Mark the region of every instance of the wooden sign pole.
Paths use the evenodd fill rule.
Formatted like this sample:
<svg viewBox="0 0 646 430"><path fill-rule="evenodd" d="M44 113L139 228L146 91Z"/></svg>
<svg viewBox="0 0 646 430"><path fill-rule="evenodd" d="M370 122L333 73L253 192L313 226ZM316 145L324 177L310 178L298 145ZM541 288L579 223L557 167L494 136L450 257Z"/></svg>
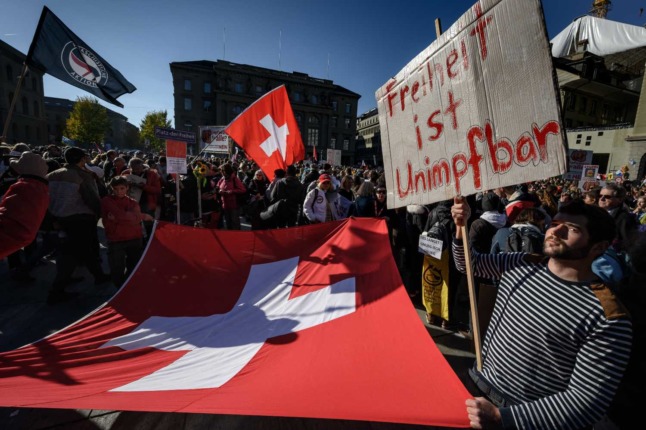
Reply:
<svg viewBox="0 0 646 430"><path fill-rule="evenodd" d="M475 289L475 282L473 274L468 235L468 228L466 224L467 220L465 220L465 225L460 227L463 244L468 285L472 333L476 358L476 364L478 371L482 370L481 344L480 329L478 315L478 307ZM440 20L438 17L435 21L436 35L438 39L442 35L442 29ZM464 197L461 197L463 201L467 202Z"/></svg>

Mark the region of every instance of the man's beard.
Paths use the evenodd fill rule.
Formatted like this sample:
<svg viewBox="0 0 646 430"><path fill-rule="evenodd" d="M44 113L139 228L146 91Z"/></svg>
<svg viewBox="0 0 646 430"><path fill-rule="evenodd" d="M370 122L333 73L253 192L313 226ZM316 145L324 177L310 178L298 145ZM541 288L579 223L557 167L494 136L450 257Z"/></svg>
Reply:
<svg viewBox="0 0 646 430"><path fill-rule="evenodd" d="M545 238L543 250L545 256L561 260L578 260L587 257L592 247L591 243L581 248L575 249L571 248L561 240L553 236ZM548 239L552 242L548 251L547 247Z"/></svg>

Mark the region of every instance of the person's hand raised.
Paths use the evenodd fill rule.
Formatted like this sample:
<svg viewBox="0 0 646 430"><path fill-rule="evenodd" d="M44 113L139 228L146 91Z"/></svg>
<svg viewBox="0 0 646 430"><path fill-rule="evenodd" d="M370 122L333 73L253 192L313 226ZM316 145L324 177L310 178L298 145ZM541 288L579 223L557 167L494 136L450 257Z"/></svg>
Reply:
<svg viewBox="0 0 646 430"><path fill-rule="evenodd" d="M470 208L464 197L460 196L456 196L454 199L454 203L451 209L451 213L454 221L457 227L461 227L466 225L468 219L470 218L471 212Z"/></svg>

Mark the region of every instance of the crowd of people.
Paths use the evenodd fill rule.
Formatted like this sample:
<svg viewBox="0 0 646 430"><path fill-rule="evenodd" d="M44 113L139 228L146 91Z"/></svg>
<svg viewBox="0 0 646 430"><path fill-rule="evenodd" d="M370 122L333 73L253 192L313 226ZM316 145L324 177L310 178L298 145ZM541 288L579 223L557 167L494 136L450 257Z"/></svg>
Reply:
<svg viewBox="0 0 646 430"><path fill-rule="evenodd" d="M460 226L467 225L476 281L476 295L494 287L495 305L481 319L483 368L470 371L477 397L466 404L473 428L590 428L608 413L612 424L621 428L638 412L635 380L644 377L643 352L643 252L646 247L646 185L625 180L605 183L593 189L580 190L578 182L554 178L484 191L465 198L393 209L387 207L384 169L367 166L343 167L304 161L275 172L271 182L252 160L202 156L189 160L185 175L168 175L165 156L139 152L128 154L112 150L95 154L75 147L36 147L0 144L0 196L0 258L7 258L11 276L22 282L31 282L30 271L44 258L56 259L56 274L47 303L56 303L74 297L65 288L79 279L73 276L76 266L86 266L97 285L110 282L119 287L136 266L156 219L200 227L239 230L244 222L252 230L293 227L353 217L378 217L386 219L393 255L412 301L418 300L422 292L424 257L418 250L419 237L426 234L442 241L449 254L448 311L439 315L427 309L427 322L472 336ZM107 238L109 274L102 269L97 228L99 220Z"/></svg>

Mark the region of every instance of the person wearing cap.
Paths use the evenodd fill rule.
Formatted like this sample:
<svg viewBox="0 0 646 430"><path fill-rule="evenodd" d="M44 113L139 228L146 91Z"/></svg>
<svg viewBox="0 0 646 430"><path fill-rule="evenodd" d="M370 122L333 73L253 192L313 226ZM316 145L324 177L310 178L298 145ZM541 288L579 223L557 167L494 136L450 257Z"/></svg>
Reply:
<svg viewBox="0 0 646 430"><path fill-rule="evenodd" d="M56 263L57 272L48 299L48 303L52 304L72 298L73 294L65 292L65 288L72 280L72 276L76 266L85 265L94 278L95 284L101 284L110 281L110 276L104 273L100 264L99 245L97 233L97 222L101 213L101 203L97 186L92 173L86 169L86 164L89 160L87 153L80 148L70 147L63 153L66 163L63 167L52 172L47 175L50 187L50 212L56 219L66 237L61 246Z"/></svg>
<svg viewBox="0 0 646 430"><path fill-rule="evenodd" d="M122 285L133 270L142 255L144 247L142 225L142 221L154 221L151 215L142 213L138 202L127 195L129 184L127 179L122 176L116 176L109 183L112 193L101 199L102 218L108 245L108 261L113 284L118 287Z"/></svg>
<svg viewBox="0 0 646 430"><path fill-rule="evenodd" d="M316 187L308 193L303 204L303 211L310 223L320 223L339 219L337 207L337 198L338 194L334 192L330 175L326 174L319 175Z"/></svg>
<svg viewBox="0 0 646 430"><path fill-rule="evenodd" d="M10 168L18 174L17 181L10 186L0 201L0 260L26 246L34 240L45 215L49 204L48 189L48 183L45 177L47 173L47 165L40 155L25 151L18 160L11 160Z"/></svg>

